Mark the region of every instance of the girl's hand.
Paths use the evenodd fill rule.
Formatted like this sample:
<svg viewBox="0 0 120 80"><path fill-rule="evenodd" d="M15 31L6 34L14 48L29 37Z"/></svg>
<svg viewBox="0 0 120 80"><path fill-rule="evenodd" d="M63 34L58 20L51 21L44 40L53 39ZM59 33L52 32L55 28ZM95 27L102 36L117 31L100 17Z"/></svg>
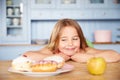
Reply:
<svg viewBox="0 0 120 80"><path fill-rule="evenodd" d="M71 56L71 58L73 61L80 62L87 62L88 60L89 59L95 56L91 54L81 53L76 53L75 55Z"/></svg>
<svg viewBox="0 0 120 80"><path fill-rule="evenodd" d="M63 53L56 53L56 55L58 55L64 58L65 60L66 61L67 61L71 58Z"/></svg>

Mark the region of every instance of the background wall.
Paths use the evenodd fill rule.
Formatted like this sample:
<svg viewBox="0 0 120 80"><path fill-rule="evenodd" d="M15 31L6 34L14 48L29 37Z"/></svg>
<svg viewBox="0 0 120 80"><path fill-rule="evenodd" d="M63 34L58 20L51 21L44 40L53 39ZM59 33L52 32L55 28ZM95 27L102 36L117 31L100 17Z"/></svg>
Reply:
<svg viewBox="0 0 120 80"><path fill-rule="evenodd" d="M112 32L112 42L116 42L116 37L117 35L115 34L119 34L117 32L117 28L119 28L120 26L120 21L116 20L77 20L81 27L86 38L92 42L94 42L94 34L95 30L111 30ZM32 26L31 24L32 30L32 37L33 41L35 39L49 39L51 32L54 26L57 21L58 20L53 20L49 21L51 20L47 21L35 20L33 21L32 22Z"/></svg>

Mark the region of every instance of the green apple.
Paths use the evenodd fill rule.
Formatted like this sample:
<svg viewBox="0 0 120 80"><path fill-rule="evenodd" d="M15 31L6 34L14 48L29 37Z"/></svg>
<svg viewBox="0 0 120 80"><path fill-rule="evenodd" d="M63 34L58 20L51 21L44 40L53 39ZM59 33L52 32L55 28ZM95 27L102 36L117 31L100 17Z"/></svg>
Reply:
<svg viewBox="0 0 120 80"><path fill-rule="evenodd" d="M104 73L106 68L106 62L104 58L100 57L92 57L94 58L90 58L87 62L87 68L89 72L90 73L95 75L99 75Z"/></svg>

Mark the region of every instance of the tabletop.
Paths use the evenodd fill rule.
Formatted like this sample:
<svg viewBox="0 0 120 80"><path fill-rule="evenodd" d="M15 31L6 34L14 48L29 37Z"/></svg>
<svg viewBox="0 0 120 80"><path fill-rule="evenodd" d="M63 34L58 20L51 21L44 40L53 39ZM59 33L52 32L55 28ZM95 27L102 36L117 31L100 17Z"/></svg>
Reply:
<svg viewBox="0 0 120 80"><path fill-rule="evenodd" d="M88 72L87 68L86 63L79 63L71 61L67 62L67 64L74 65L74 69L73 70L69 72L63 73L53 76L42 77L38 77L26 76L27 75L13 73L8 71L8 69L11 65L11 61L0 61L0 80L120 80L120 62L112 63L107 63L107 68L104 74L100 75L93 75Z"/></svg>

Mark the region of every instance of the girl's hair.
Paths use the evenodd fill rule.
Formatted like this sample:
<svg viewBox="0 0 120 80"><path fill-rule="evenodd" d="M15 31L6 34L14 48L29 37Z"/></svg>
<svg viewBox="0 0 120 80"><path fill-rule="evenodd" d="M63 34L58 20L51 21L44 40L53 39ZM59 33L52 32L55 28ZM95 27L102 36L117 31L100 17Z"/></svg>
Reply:
<svg viewBox="0 0 120 80"><path fill-rule="evenodd" d="M61 31L63 28L68 26L73 27L75 28L77 32L80 39L80 49L83 49L85 52L85 48L88 47L87 42L86 44L86 40L83 34L82 30L80 26L75 20L69 19L62 19L58 21L54 27L49 41L47 46L45 46L53 52L56 53L59 51L58 48L60 35Z"/></svg>

